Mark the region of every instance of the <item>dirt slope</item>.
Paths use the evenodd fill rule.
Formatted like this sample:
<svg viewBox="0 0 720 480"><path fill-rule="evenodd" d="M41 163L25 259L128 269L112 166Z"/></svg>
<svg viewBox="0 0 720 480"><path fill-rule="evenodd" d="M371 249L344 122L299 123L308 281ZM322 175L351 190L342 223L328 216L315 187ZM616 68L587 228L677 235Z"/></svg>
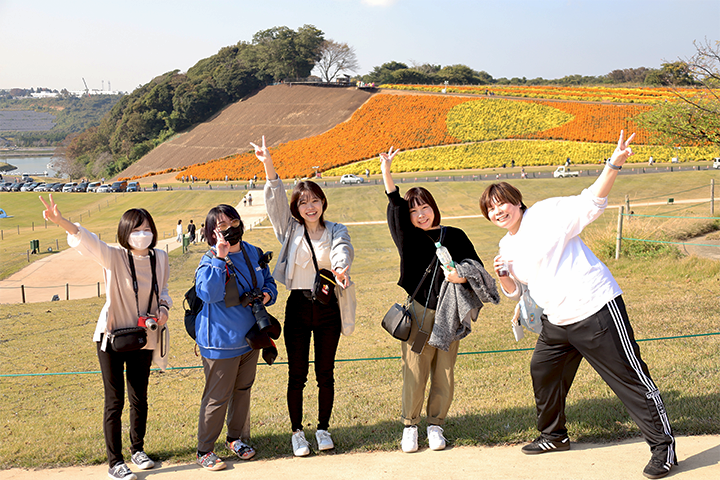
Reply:
<svg viewBox="0 0 720 480"><path fill-rule="evenodd" d="M258 142L264 134L272 147L290 141L320 134L345 121L371 96L371 92L354 88L337 88L283 84L266 87L255 94L227 107L210 120L195 127L156 148L120 174L119 177L129 177L167 169L187 166L249 150L249 141Z"/></svg>

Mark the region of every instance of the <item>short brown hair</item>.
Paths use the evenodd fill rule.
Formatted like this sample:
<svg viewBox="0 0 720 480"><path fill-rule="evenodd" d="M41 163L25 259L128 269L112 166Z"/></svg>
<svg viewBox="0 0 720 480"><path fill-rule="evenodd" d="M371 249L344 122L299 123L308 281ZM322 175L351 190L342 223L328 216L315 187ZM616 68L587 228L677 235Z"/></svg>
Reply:
<svg viewBox="0 0 720 480"><path fill-rule="evenodd" d="M321 187L314 182L310 181L300 181L294 188L291 197L290 204L290 208L292 216L304 225L304 220L299 212L298 204L300 200L306 199L310 196L314 196L321 200L323 206L319 221L320 225L324 227L324 213L327 208L327 199Z"/></svg>
<svg viewBox="0 0 720 480"><path fill-rule="evenodd" d="M522 194L518 189L506 182L500 182L498 183L494 183L488 186L480 197L479 205L484 217L489 220L488 213L493 203L501 204L505 203L509 203L513 205L518 205L523 213L527 208L522 199Z"/></svg>
<svg viewBox="0 0 720 480"><path fill-rule="evenodd" d="M129 237L133 230L141 225L146 220L147 220L153 234L153 238L148 248L153 249L157 243L157 230L153 219L149 212L143 208L135 208L128 210L123 214L119 223L117 233L118 241L122 247L131 250L132 248L129 244Z"/></svg>
<svg viewBox="0 0 720 480"><path fill-rule="evenodd" d="M429 205L433 211L434 217L432 227L435 227L439 225L441 221L441 215L438 206L431 193L423 187L413 187L408 190L404 196L409 208L411 208L425 204Z"/></svg>

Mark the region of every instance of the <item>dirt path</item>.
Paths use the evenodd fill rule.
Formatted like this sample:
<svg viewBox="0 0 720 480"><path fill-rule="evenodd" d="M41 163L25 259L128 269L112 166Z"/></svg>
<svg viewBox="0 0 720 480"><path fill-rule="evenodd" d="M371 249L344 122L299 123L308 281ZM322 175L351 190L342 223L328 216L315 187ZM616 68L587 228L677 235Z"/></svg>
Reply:
<svg viewBox="0 0 720 480"><path fill-rule="evenodd" d="M235 478L366 480L424 479L431 480L478 479L587 480L606 480L643 479L642 470L649 459L649 448L642 440L636 439L617 443L601 444L573 444L570 451L531 456L522 455L519 446L475 447L457 447L435 452L423 447L415 454L406 454L399 451L344 454L324 453L302 458L285 457L274 459L243 462L230 459L226 470L215 472L201 471L199 466L192 464L161 465L147 471L139 471L134 465L130 467L140 479L181 480L211 477L218 480ZM677 438L678 464L667 478L681 480L717 480L720 476L720 435ZM66 480L106 478L107 465L38 470L9 469L0 472L0 480Z"/></svg>
<svg viewBox="0 0 720 480"><path fill-rule="evenodd" d="M0 281L0 303L23 303L23 284L25 301L29 303L51 301L56 294L60 300L87 298L105 294L103 269L93 260L79 254L75 249L67 248L58 254L50 255L36 261L4 280ZM266 213L263 195L261 193L253 197L253 206L243 206L241 202L236 207L248 230L266 218ZM174 237L172 238L159 240L157 247L170 251L182 246Z"/></svg>

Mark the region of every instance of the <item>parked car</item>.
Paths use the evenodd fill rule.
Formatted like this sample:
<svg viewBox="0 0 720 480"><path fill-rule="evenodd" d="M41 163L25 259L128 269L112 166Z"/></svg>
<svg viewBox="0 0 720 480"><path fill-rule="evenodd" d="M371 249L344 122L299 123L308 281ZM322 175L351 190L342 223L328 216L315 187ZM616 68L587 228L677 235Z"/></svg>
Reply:
<svg viewBox="0 0 720 480"><path fill-rule="evenodd" d="M47 187L50 184L44 183L40 183L32 190L35 192L45 192Z"/></svg>
<svg viewBox="0 0 720 480"><path fill-rule="evenodd" d="M90 192L91 193L96 192L97 188L103 184L100 182L92 182L88 184L86 192Z"/></svg>
<svg viewBox="0 0 720 480"><path fill-rule="evenodd" d="M20 189L20 191L29 192L29 191L33 191L33 189L39 185L40 185L40 182L30 182L32 183L27 183L23 185Z"/></svg>
<svg viewBox="0 0 720 480"><path fill-rule="evenodd" d="M126 181L116 181L111 185L110 190L112 192L125 192L127 188L127 184L128 185Z"/></svg>
<svg viewBox="0 0 720 480"><path fill-rule="evenodd" d="M11 182L7 181L9 182L4 182L0 183L0 191L9 191L9 189L13 184L13 182Z"/></svg>
<svg viewBox="0 0 720 480"><path fill-rule="evenodd" d="M10 187L9 191L19 192L23 185L25 185L26 182L19 181L21 182L16 182Z"/></svg>
<svg viewBox="0 0 720 480"><path fill-rule="evenodd" d="M99 193L103 193L110 192L111 190L111 186L107 184L105 184L98 187L97 186L96 192Z"/></svg>
<svg viewBox="0 0 720 480"><path fill-rule="evenodd" d="M127 183L127 187L126 191L129 192L135 192L140 191L140 186L139 182L135 181L134 181Z"/></svg>
<svg viewBox="0 0 720 480"><path fill-rule="evenodd" d="M346 174L341 177L340 183L343 184L354 184L363 183L365 180L361 177L357 175L351 174Z"/></svg>
<svg viewBox="0 0 720 480"><path fill-rule="evenodd" d="M63 182L60 182L53 184L52 189L47 191L58 192L62 192L63 187L64 189L65 183Z"/></svg>
<svg viewBox="0 0 720 480"><path fill-rule="evenodd" d="M73 188L73 192L86 192L88 186L88 182L82 182L77 185L77 186Z"/></svg>
<svg viewBox="0 0 720 480"><path fill-rule="evenodd" d="M720 157L717 157L713 159L713 168L716 169L720 169Z"/></svg>
<svg viewBox="0 0 720 480"><path fill-rule="evenodd" d="M77 182L69 182L71 183L66 183L62 189L62 192L72 192L73 190L78 184Z"/></svg>
<svg viewBox="0 0 720 480"><path fill-rule="evenodd" d="M563 166L559 166L553 173L554 178L555 178L578 177L580 173L578 172L580 171L570 171L568 167Z"/></svg>

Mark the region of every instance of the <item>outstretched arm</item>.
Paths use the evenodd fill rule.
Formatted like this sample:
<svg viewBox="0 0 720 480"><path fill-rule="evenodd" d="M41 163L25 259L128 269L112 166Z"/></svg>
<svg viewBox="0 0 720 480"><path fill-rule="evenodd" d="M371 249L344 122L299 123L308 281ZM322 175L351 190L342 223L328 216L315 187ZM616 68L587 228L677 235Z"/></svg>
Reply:
<svg viewBox="0 0 720 480"><path fill-rule="evenodd" d="M43 217L65 229L70 235L76 235L79 231L76 225L63 217L53 199L52 194L49 194L49 200L50 204L46 203L42 196L39 197L45 208L43 212Z"/></svg>
<svg viewBox="0 0 720 480"><path fill-rule="evenodd" d="M399 148L393 152L393 147L390 147L388 153L380 153L381 169L382 174L385 187L386 193L390 193L396 190L396 188L392 177L391 170L391 164L394 157L399 151Z"/></svg>
<svg viewBox="0 0 720 480"><path fill-rule="evenodd" d="M266 180L270 181L278 178L269 150L266 146L265 136L263 134L262 139L262 146L259 146L251 142L250 144L254 147L256 157L263 163L266 175Z"/></svg>
<svg viewBox="0 0 720 480"><path fill-rule="evenodd" d="M611 190L620 169L627 160L633 153L629 146L635 135L634 132L625 142L624 137L624 131L621 130L617 146L610 159L596 181L590 188L596 197L603 198L607 197Z"/></svg>

